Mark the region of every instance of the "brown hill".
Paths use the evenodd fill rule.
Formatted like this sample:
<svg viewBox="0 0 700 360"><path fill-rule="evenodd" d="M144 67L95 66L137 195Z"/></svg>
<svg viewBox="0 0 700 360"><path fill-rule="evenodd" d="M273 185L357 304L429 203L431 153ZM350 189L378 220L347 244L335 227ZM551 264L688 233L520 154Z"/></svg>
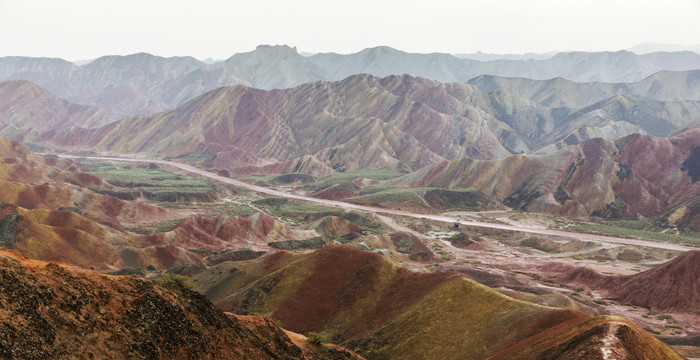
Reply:
<svg viewBox="0 0 700 360"><path fill-rule="evenodd" d="M623 299L637 305L650 309L677 312L693 312L700 313L700 249L684 253L664 264L638 274L622 277L618 280L619 286L610 287L610 297L617 299Z"/></svg>
<svg viewBox="0 0 700 360"><path fill-rule="evenodd" d="M31 183L40 183L59 180L76 184L85 183L88 185L100 187L105 185L101 180L89 174L81 173L82 167L80 164L55 157L50 157L38 156L23 145L17 142L4 137L0 137L0 171L0 181Z"/></svg>
<svg viewBox="0 0 700 360"><path fill-rule="evenodd" d="M128 242L118 244L119 254L129 268L143 268L151 265L161 268L169 268L194 262L201 263L205 262L208 255L219 253L234 249L244 249L263 251L268 251L273 249L267 244L274 241L300 240L314 237L319 235L314 231L294 230L281 223L265 213L260 212L246 217L226 216L211 218L196 217L185 220L170 231L129 238Z"/></svg>
<svg viewBox="0 0 700 360"><path fill-rule="evenodd" d="M308 345L296 334L290 336L269 320L255 317L229 316L213 306L205 297L178 284L165 287L143 279L102 275L92 271L65 265L29 260L15 252L0 251L0 314L3 320L0 330L4 338L0 345L0 357L7 359L69 358L78 357L121 359L133 358L162 359L360 359L357 355L334 346L324 351Z"/></svg>
<svg viewBox="0 0 700 360"><path fill-rule="evenodd" d="M700 100L700 84L697 80L700 75L700 70L693 70L689 71L660 71L638 82L626 83L576 82L562 78L555 78L547 80L535 80L522 77L509 78L490 75L483 75L469 80L470 84L474 85L487 92L499 92L530 100L544 106L554 108L559 107L578 108L585 107L590 105L618 95L623 95L644 100L669 101Z"/></svg>
<svg viewBox="0 0 700 360"><path fill-rule="evenodd" d="M67 262L104 271L110 271L125 268L145 268L152 265L158 268L169 268L190 263L205 263L208 255L240 248L267 251L271 249L268 243L272 241L299 240L319 236L315 230L293 230L266 214L259 213L246 217L189 218L169 231L146 235L138 235L126 232L124 228L135 224L164 221L182 216L178 212L140 201L127 201L93 192L83 186L108 187L101 179L95 176L78 172L80 164L52 157L37 156L19 143L0 137L0 168L6 171L0 173L0 227L2 231L0 242L3 246L20 250L26 255L35 259Z"/></svg>
<svg viewBox="0 0 700 360"><path fill-rule="evenodd" d="M693 312L698 313L700 308L700 250L692 250L684 253L666 263L646 271L636 274L623 276L619 275L604 275L586 267L563 267L557 270L551 267L547 270L562 273L554 279L563 283L586 285L603 292L605 297L631 303L651 310L674 312Z"/></svg>
<svg viewBox="0 0 700 360"><path fill-rule="evenodd" d="M108 124L114 120L108 112L94 106L82 105L71 103L52 94L46 90L29 81L21 80L13 80L0 83L0 135L12 138L16 140L36 140L32 132L65 129L73 126L87 128L97 127Z"/></svg>
<svg viewBox="0 0 700 360"><path fill-rule="evenodd" d="M64 150L141 154L150 157L182 158L188 161L238 174L298 172L324 176L333 172L372 167L382 167L407 172L441 161L467 157L485 160L496 159L541 148L539 152L553 152L559 147L597 137L616 139L632 133L643 132L665 136L695 121L700 108L696 102L663 102L638 99L616 93L595 103L570 108L545 106L507 94L484 92L473 86L459 83L445 84L405 75L380 78L363 74L352 76L341 81L311 83L288 89L267 91L238 86L217 89L196 98L175 110L152 116L126 118L98 129L77 129L44 132L33 138L37 142Z"/></svg>
<svg viewBox="0 0 700 360"><path fill-rule="evenodd" d="M98 208L103 216L112 216L114 223L79 214L73 210L53 206L48 209L41 206L29 209L7 203L3 197L0 204L0 246L19 250L30 258L49 261L62 261L103 271L112 271L125 268L146 268L150 266L160 269L166 269L192 263L204 264L213 255L236 249L271 250L270 241L300 240L319 236L313 230L293 230L264 213L258 213L245 217L189 218L169 231L144 236L121 231L119 211L127 211L128 216L147 221L152 214L148 208L141 209L128 202L117 199L116 208L92 203L80 209ZM44 194L54 197L50 190ZM120 208L119 204L124 204L127 208ZM144 203L134 203L151 206Z"/></svg>
<svg viewBox="0 0 700 360"><path fill-rule="evenodd" d="M503 358L508 360L551 359L582 359L601 360L613 358L618 360L649 359L685 359L681 355L629 320L620 317L610 316L598 316L537 343L510 356ZM490 359L497 359L502 357L496 356Z"/></svg>
<svg viewBox="0 0 700 360"><path fill-rule="evenodd" d="M687 229L697 232L700 231L700 196L694 195L693 197L661 213L653 218L653 226L658 228Z"/></svg>
<svg viewBox="0 0 700 360"><path fill-rule="evenodd" d="M238 283L242 290L220 299L217 303L222 308L244 314L258 312L276 319L289 329L302 333L325 331L334 342L342 343L369 358L456 359L481 359L511 347L515 351L549 335L584 321L588 316L575 311L549 308L514 300L476 283L457 273L415 273L401 267L378 254L362 251L353 247L333 245L300 257L248 286ZM203 278L199 276L198 287ZM236 291L229 286L229 292Z"/></svg>
<svg viewBox="0 0 700 360"><path fill-rule="evenodd" d="M380 79L367 75L357 75L339 82L318 82L291 89L268 91L257 90L241 86L222 88L203 95L174 111L152 117L125 119L104 129L81 135L86 147L71 143L71 136L65 132L45 141L54 144L66 142L65 148L75 150L98 150L126 153L143 153L149 156L202 159L205 165L227 170L231 173L274 172L305 172L324 175L332 172L331 168L349 170L371 167L383 167L406 170L421 167L445 157L452 158L466 154L479 158L500 157L510 154L499 143L494 131L505 127L495 119L481 119L478 111L463 100L458 100L474 92L473 88L461 86L456 89L439 83L405 76Z"/></svg>
<svg viewBox="0 0 700 360"><path fill-rule="evenodd" d="M274 250L256 258L246 261L228 261L217 264L205 271L195 275L192 279L194 284L194 289L203 294L211 301L218 306L223 301L233 293L276 271L282 267L297 259L300 255L286 251Z"/></svg>
<svg viewBox="0 0 700 360"><path fill-rule="evenodd" d="M700 128L694 127L665 138L643 135L634 135L615 142L598 139L588 140L578 145L566 146L554 153L543 155L519 155L497 160L486 161L467 159L441 162L404 176L386 182L395 186L457 188L474 187L511 207L531 211L573 216L594 215L608 217L651 217L686 201L700 193L700 182L695 181L697 176L695 146L700 140Z"/></svg>
<svg viewBox="0 0 700 360"><path fill-rule="evenodd" d="M352 233L361 233L363 232L361 228L353 223L343 218L335 216L327 216L311 223L306 226L307 229L312 229L321 235L333 237L346 235Z"/></svg>

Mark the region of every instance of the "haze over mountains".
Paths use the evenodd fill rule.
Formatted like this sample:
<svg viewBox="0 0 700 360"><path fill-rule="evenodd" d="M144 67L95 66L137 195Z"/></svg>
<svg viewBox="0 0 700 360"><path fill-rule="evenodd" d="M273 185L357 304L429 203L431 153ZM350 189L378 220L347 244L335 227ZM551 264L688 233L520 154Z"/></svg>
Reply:
<svg viewBox="0 0 700 360"><path fill-rule="evenodd" d="M0 81L15 79L30 80L59 96L73 102L97 105L109 111L120 114L146 114L173 108L205 92L221 86L242 84L261 89L287 88L318 80L336 81L355 74L366 73L381 77L406 74L444 82L463 82L480 75L515 76L543 80L559 77L579 82L637 82L661 70L687 70L700 68L700 55L691 52L636 55L627 51L591 53L580 52L560 53L546 59L481 61L461 58L447 54L411 54L387 47L369 48L354 54L345 55L326 53L304 56L288 46L260 46L253 51L236 54L224 61L208 64L189 57L164 58L143 53L124 56L105 56L80 66L61 59L14 57L0 58Z"/></svg>
<svg viewBox="0 0 700 360"><path fill-rule="evenodd" d="M165 58L144 54L103 57L79 66L60 59L0 57L0 247L0 279L0 313L0 358L67 357L77 353L83 332L92 356L118 358L281 358L361 358L350 352L282 329L323 337L373 359L495 359L570 358L673 359L682 357L651 334L698 340L698 251L680 252L698 244L700 211L700 55L690 52L635 54L631 52L568 53L482 61L443 54L412 54L381 46L345 56L331 53L303 56L287 46L260 46L254 51L207 64L190 57ZM531 235L532 227L561 229L593 216L658 229L685 246L620 239L589 240L594 236ZM112 162L89 165L31 151L145 158L147 163ZM218 173L211 181L190 177L171 163L149 159L168 159L196 166L195 174ZM429 213L490 221L492 226L471 222L447 226ZM375 213L349 204L397 210ZM230 180L236 176L272 191ZM674 312L651 319L651 310ZM201 296L185 287L188 276ZM569 265L583 260L595 270ZM157 278L157 283L123 274ZM512 220L521 227L497 227ZM320 198L347 202L312 202ZM651 270L644 268L675 258Z"/></svg>
<svg viewBox="0 0 700 360"><path fill-rule="evenodd" d="M628 160L619 160L628 141L614 142L636 133L657 136L636 138L655 143L700 121L700 70L658 71L636 82L576 82L563 77L592 79L584 73L634 78L659 69L666 63L658 59L681 58L691 68L696 57L683 53L656 53L638 56L628 52L604 53L563 53L546 60L466 62L446 54L409 54L385 47L371 48L352 55L319 54L304 58L294 48L261 46L251 53L237 54L223 62L206 66L192 58L161 58L142 53L123 57L103 57L81 67L56 59L4 58L3 77L21 76L61 91L91 94L92 103L104 102L111 111L141 113L165 109L196 95L178 108L151 115L129 116L110 122L115 116L99 108L68 103L29 81L16 80L0 83L0 135L57 151L72 151L178 159L237 175L300 172L320 176L345 171L380 167L409 174L392 182L406 186L475 187L511 207L556 214L649 217L691 200L698 190L678 181L689 172L679 170L692 152L697 130L683 132L684 141L677 160L662 163L663 171L675 174L667 185L650 182L664 191L648 186L650 177ZM368 74L351 75L340 81L317 80L359 72L385 74L404 70L434 78L463 79L469 82L445 83L409 75L379 77ZM642 202L623 194L630 181L644 178L639 184L651 195ZM233 80L274 88L311 80L316 80L285 89L263 90L246 85L224 86L200 95L205 90ZM486 75L469 78L480 71L517 72L521 77ZM561 76L546 80L535 79L559 71ZM594 178L599 191L588 192ZM628 179L624 174L629 168L634 175ZM607 141L588 141L598 137Z"/></svg>

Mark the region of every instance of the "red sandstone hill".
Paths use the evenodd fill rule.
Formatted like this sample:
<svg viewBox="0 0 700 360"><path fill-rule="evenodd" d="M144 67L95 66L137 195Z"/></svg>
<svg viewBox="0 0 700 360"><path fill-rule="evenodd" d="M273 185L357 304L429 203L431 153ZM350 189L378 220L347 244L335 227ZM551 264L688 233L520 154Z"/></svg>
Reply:
<svg viewBox="0 0 700 360"><path fill-rule="evenodd" d="M195 286L224 309L240 313L259 313L274 318L285 327L302 333L325 331L334 342L342 344L368 358L387 359L501 359L510 356L517 359L529 358L525 354L542 354L550 352L562 358L572 353L572 349L585 350L603 360L606 350L621 355L620 359L655 358L678 359L682 357L635 325L621 318L596 318L589 321L588 316L573 310L552 308L512 299L454 272L417 273L407 270L378 254L360 250L353 247L332 245L310 254L287 257L280 252L273 257L269 255L247 262L223 263L198 275ZM609 334L614 341L602 342Z"/></svg>
<svg viewBox="0 0 700 360"><path fill-rule="evenodd" d="M549 266L548 270L562 273L554 280L564 283L585 285L597 290L603 291L605 297L631 303L652 310L674 312L691 312L700 313L700 250L692 250L684 253L668 262L646 271L636 274L623 276L617 275L604 275L586 267L559 266L559 268Z"/></svg>
<svg viewBox="0 0 700 360"><path fill-rule="evenodd" d="M37 131L52 131L69 128L74 126L78 127L89 128L105 125L115 120L108 112L94 106L75 104L58 97L41 87L29 81L23 80L13 80L0 83L0 135L23 141L28 140L32 141L37 140Z"/></svg>
<svg viewBox="0 0 700 360"><path fill-rule="evenodd" d="M38 208L28 209L14 205L0 203L0 246L19 250L30 258L49 261L59 261L92 268L102 271L112 271L125 268L145 268L151 266L161 269L167 269L192 263L205 264L209 256L235 249L249 249L253 251L268 251L272 249L267 243L274 241L301 240L318 236L314 230L293 230L264 213L243 217L189 218L170 231L145 235L133 234L101 223L68 209L59 210ZM130 207L130 215L139 216L138 208ZM108 214L109 208L102 208ZM148 212L141 215L148 216Z"/></svg>
<svg viewBox="0 0 700 360"><path fill-rule="evenodd" d="M695 312L700 314L700 250L694 250L682 254L667 263L635 275L621 277L618 281L619 285L609 288L611 298L623 299L637 305L650 309L677 312Z"/></svg>
<svg viewBox="0 0 700 360"><path fill-rule="evenodd" d="M613 358L620 360L655 359L685 359L681 355L629 320L614 316L598 316L570 329L554 335L542 341L503 359L510 360L551 359L579 359L604 360Z"/></svg>
<svg viewBox="0 0 700 360"><path fill-rule="evenodd" d="M105 271L153 266L157 268L169 268L190 263L204 263L207 255L240 248L267 251L271 249L267 244L273 241L300 240L319 236L315 230L293 230L266 214L260 213L245 217L189 218L170 231L146 235L138 235L124 231L125 224L168 220L179 216L176 212L144 202L123 200L93 192L86 186L109 187L99 177L79 172L81 164L53 157L38 156L19 143L4 138L0 139L0 180L0 246L19 250L31 258L50 261L61 261ZM334 223L338 228L355 226L332 221L324 225L331 231Z"/></svg>
<svg viewBox="0 0 700 360"><path fill-rule="evenodd" d="M449 188L474 187L512 207L530 211L572 216L634 217L638 218L651 217L676 206L680 207L674 221L666 222L672 226L695 225L697 212L692 204L682 205L700 193L700 182L698 178L700 151L695 148L700 142L700 127L692 127L667 138L662 138L646 135L635 135L613 142L599 138L588 140L576 145L566 146L553 153L544 155L519 155L497 160L478 160L468 158L437 163L415 172L386 182L395 186L421 187L430 186Z"/></svg>
<svg viewBox="0 0 700 360"><path fill-rule="evenodd" d="M220 88L198 97L175 110L154 116L124 119L103 129L81 134L84 145L70 143L72 136L66 132L44 138L42 142L73 150L95 150L174 158L195 154L207 165L239 174L261 172L269 173L291 171L325 175L332 172L331 168L350 170L371 167L401 168L405 171L422 167L440 159L468 155L480 158L502 157L511 154L500 143L495 133L508 127L494 118L484 118L469 100L470 96L483 97L476 88L464 85L449 85L407 76L380 79L369 75L355 75L342 81L308 83L292 89L266 91L240 86Z"/></svg>
<svg viewBox="0 0 700 360"><path fill-rule="evenodd" d="M624 114L613 124L596 122L588 124L584 118L597 110L590 107L568 112L564 119L547 117L546 126L536 130L527 122L540 117L545 110L527 102L487 93L466 84L445 84L408 76L375 77L368 75L355 75L342 81L310 83L290 89L267 91L238 86L217 89L196 98L177 109L156 115L124 119L99 128L43 132L35 141L67 150L131 153L152 157L183 158L203 166L238 174L296 172L325 175L338 171L378 167L412 173L391 183L400 186L474 187L514 208L570 216L651 217L689 200L700 191L691 156L700 135L697 128L680 132L668 138L636 135L615 142L599 138L584 140L594 136L614 138L631 133L603 130L628 124ZM600 106L633 109L632 100L624 98L601 102ZM542 146L534 155L511 155L514 153L529 152ZM668 111L667 118L688 111ZM339 194L319 194L333 198Z"/></svg>
<svg viewBox="0 0 700 360"><path fill-rule="evenodd" d="M456 359L480 359L512 346L514 351L540 339L584 321L588 316L575 311L549 308L511 299L454 272L416 273L405 269L377 254L360 250L353 247L332 245L307 255L300 256L286 265L276 262L278 268L255 282L241 281L246 277L243 272L236 276L226 275L225 286L217 285L216 274L223 270L216 268L199 275L196 287L206 286L205 294L214 297L221 308L242 314L258 312L276 319L287 328L303 333L325 331L334 342L342 343L369 358ZM238 267L236 273L245 269Z"/></svg>
<svg viewBox="0 0 700 360"><path fill-rule="evenodd" d="M129 239L129 243L118 246L119 253L128 268L142 268L153 265L159 268L169 268L183 265L187 263L203 263L208 255L235 249L247 249L257 251L268 251L272 249L267 243L276 241L301 240L318 236L317 232L310 230L294 230L264 213L260 212L246 217L232 216L223 216L212 218L203 218L199 217L187 219L168 232L151 234Z"/></svg>
<svg viewBox="0 0 700 360"><path fill-rule="evenodd" d="M0 319L0 358L7 359L87 358L116 359L362 359L349 351L332 345L324 349L307 344L299 334L287 333L268 319L227 315L212 305L205 297L178 284L165 287L150 281L133 277L107 276L88 270L67 265L30 260L15 252L0 250Z"/></svg>

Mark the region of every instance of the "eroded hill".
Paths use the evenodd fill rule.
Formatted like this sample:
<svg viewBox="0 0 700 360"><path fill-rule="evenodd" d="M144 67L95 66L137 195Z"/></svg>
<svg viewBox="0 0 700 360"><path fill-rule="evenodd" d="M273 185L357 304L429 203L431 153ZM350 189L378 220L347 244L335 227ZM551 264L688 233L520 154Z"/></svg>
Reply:
<svg viewBox="0 0 700 360"><path fill-rule="evenodd" d="M259 318L228 315L216 308L203 296L176 283L167 287L140 278L103 275L92 271L67 265L30 260L15 252L1 250L0 255L0 312L3 320L0 326L0 357L7 359L30 359L79 357L124 359L361 359L357 355L335 346L328 346L325 350L304 343L303 337L287 333L269 320Z"/></svg>

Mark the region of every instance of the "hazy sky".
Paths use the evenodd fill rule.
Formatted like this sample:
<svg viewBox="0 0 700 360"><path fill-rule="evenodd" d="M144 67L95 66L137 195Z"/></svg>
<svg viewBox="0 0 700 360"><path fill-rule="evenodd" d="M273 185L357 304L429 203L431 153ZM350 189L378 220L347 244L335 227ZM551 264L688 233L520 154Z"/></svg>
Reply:
<svg viewBox="0 0 700 360"><path fill-rule="evenodd" d="M360 0L346 1L324 0L256 0L234 1L200 0L0 0L0 57L13 55L59 57L71 60L89 59L104 55L144 52L162 56L189 55L199 58L226 58L235 53L250 51L260 44L284 44L297 47L299 51L349 53L384 44L408 52L466 53L480 51L492 53L545 52L555 50L602 51L624 49L643 42L668 43L687 45L700 44L700 0L420 0Z"/></svg>

